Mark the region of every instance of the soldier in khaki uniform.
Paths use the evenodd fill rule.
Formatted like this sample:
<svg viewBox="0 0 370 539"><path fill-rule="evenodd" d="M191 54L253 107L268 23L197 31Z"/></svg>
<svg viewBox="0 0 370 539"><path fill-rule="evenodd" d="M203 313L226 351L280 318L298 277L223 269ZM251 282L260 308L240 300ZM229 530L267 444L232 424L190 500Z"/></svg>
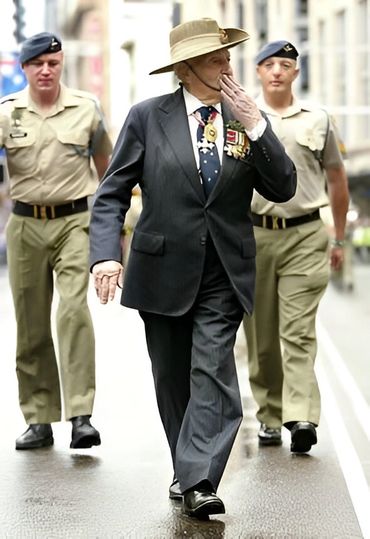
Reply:
<svg viewBox="0 0 370 539"><path fill-rule="evenodd" d="M318 305L329 280L328 256L333 270L342 266L346 216L349 196L346 175L339 148L340 142L331 120L323 109L304 104L294 97L291 86L298 74L296 59L298 55L296 48L285 40L267 44L256 57L257 73L261 81L263 93L257 101L260 108L266 112L274 130L297 169L297 193L290 201L278 204L269 202L256 192L251 203L257 247L255 312L252 318L245 317L244 324L247 339L250 383L258 408L257 417L261 423L258 439L262 445L281 445L281 425L291 430L291 452L306 453L317 440L316 430L320 415L320 394L314 371L316 351L315 321ZM329 253L327 231L320 217L319 209L330 204L333 215L335 234Z"/></svg>
<svg viewBox="0 0 370 539"><path fill-rule="evenodd" d="M100 434L90 423L95 393L95 348L93 327L87 303L88 273L88 231L89 217L87 197L95 192L97 181L96 175L91 166L91 157L99 177L104 174L112 148L96 98L88 93L70 89L60 83L63 63L63 55L60 39L44 31L23 42L20 59L29 84L23 91L4 97L0 102L0 115L2 127L0 144L6 149L10 180L10 195L13 202L13 211L7 224L7 251L10 283L12 291L17 322L17 341L16 364L19 388L19 403L28 427L25 433L16 440L16 449L30 449L52 445L53 438L51 423L61 420L61 382L65 417L72 422L72 448L89 447L100 444ZM52 337L50 320L54 283L60 298L56 318L59 358L58 365Z"/></svg>

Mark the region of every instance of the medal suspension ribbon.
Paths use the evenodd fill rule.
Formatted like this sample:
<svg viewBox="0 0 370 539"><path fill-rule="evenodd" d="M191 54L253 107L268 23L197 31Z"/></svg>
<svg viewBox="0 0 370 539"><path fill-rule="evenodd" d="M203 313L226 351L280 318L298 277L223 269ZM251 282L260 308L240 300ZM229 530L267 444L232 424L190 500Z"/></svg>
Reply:
<svg viewBox="0 0 370 539"><path fill-rule="evenodd" d="M209 116L207 123L203 121L199 112L192 113L192 114L201 126L204 127L204 136L207 142L211 142L213 143L216 141L217 137L217 130L213 124L214 121L217 115L217 111L212 111Z"/></svg>

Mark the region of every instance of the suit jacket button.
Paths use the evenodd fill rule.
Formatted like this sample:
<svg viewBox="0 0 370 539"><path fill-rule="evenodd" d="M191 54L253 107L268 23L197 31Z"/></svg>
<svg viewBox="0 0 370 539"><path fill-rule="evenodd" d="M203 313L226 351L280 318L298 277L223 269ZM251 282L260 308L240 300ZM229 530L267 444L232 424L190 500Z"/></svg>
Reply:
<svg viewBox="0 0 370 539"><path fill-rule="evenodd" d="M200 244L202 245L206 245L207 240L207 236L206 235L202 235L200 238Z"/></svg>

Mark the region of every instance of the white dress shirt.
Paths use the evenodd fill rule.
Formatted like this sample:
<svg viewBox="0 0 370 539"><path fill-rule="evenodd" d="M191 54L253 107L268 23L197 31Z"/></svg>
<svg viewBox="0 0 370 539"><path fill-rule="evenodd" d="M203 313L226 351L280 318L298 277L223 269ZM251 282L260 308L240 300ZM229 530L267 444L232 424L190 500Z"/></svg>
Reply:
<svg viewBox="0 0 370 539"><path fill-rule="evenodd" d="M193 113L202 106L207 106L196 97L187 91L185 87L183 87L183 92L186 110L188 118L189 127L193 148L194 155L199 171L199 152L197 144L197 131L199 124L198 120L194 117ZM222 164L224 149L224 130L221 105L222 104L218 103L213 105L218 113L213 123L214 126L217 132L217 137L215 142L218 152L221 166ZM252 131L246 130L247 136L253 141L254 141L261 137L265 130L267 124L265 119L263 117L254 128Z"/></svg>
<svg viewBox="0 0 370 539"><path fill-rule="evenodd" d="M183 87L183 92L188 119L189 127L193 148L194 154L198 169L199 169L199 152L197 144L197 131L199 124L198 120L192 115L196 110L203 106L207 106ZM220 164L222 164L224 141L223 122L221 108L221 104L219 103L212 106L218 111L218 113L213 123L213 124L217 132L217 137L215 142L220 160Z"/></svg>

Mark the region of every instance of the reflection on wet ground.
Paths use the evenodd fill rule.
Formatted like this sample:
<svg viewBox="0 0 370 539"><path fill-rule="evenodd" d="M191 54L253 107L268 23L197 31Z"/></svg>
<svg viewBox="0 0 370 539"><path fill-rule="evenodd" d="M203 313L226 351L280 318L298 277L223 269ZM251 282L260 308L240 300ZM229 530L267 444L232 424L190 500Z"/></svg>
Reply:
<svg viewBox="0 0 370 539"><path fill-rule="evenodd" d="M168 488L172 478L170 456L158 415L149 363L146 353L142 326L136 313L123 309L116 302L105 308L97 304L94 297L91 302L97 337L97 395L93 419L102 436L102 445L88 450L69 450L71 427L66 421L53 425L55 443L54 447L33 451L14 451L14 440L25 428L18 408L16 381L13 362L15 333L10 296L3 277L0 273L0 292L5 300L6 315L2 337L2 357L6 359L0 362L0 407L4 411L0 447L1 478L0 487L0 536L5 538L36 539L66 538L71 539L119 538L130 539L287 538L295 539L304 538L360 538L361 534L325 419L318 429L319 442L308 456L295 456L290 453L289 440L285 431L282 446L259 448L257 441L258 424L255 419L255 409L247 384L246 362L240 359L238 366L245 416L219 490L226 507L226 514L206 521L197 521L182 514L181 504L168 500Z"/></svg>

